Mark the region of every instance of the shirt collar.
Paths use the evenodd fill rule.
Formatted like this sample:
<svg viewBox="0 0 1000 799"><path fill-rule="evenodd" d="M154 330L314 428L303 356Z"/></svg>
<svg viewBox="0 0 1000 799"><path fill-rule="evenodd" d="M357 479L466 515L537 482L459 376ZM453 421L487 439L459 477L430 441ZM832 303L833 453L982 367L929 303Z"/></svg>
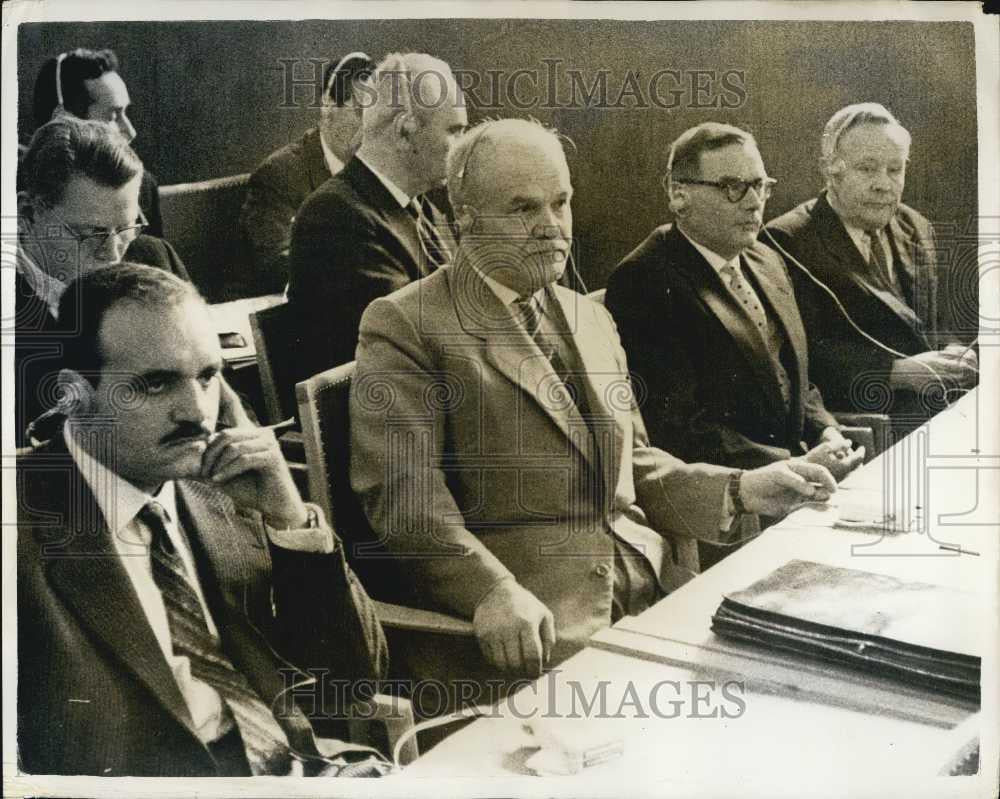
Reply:
<svg viewBox="0 0 1000 799"><path fill-rule="evenodd" d="M57 320L59 301L67 285L43 271L31 258L21 245L17 245L15 252L15 269L20 273L36 296L44 301L52 317Z"/></svg>
<svg viewBox="0 0 1000 799"><path fill-rule="evenodd" d="M508 308L522 298L516 291L500 283L480 270L479 268L473 267L474 271L479 275L494 294L499 299L503 306ZM536 291L531 297L538 303L545 289L543 288Z"/></svg>
<svg viewBox="0 0 1000 799"><path fill-rule="evenodd" d="M72 433L73 422L68 419L63 429L64 440L70 454L95 498L110 531L116 537L121 538L124 530L135 518L145 505L154 500L162 506L172 521L177 522L176 493L174 481L166 481L155 496L141 490L109 469L77 443Z"/></svg>
<svg viewBox="0 0 1000 799"><path fill-rule="evenodd" d="M739 255L728 261L718 254L695 241L690 237L678 226L678 230L703 256L717 273L721 272L724 267L732 265L737 270L739 265Z"/></svg>
<svg viewBox="0 0 1000 799"><path fill-rule="evenodd" d="M326 165L328 170L331 175L335 175L344 169L344 162L329 148L321 131L319 131L319 137Z"/></svg>
<svg viewBox="0 0 1000 799"><path fill-rule="evenodd" d="M836 199L827 191L827 201L831 208L835 213L851 239L866 261L870 258L870 240L868 231L849 224L841 213L837 205Z"/></svg>
<svg viewBox="0 0 1000 799"><path fill-rule="evenodd" d="M401 207L405 209L409 205L412 198L407 195L394 183L387 177L380 172L361 156L357 155L356 157L373 173L386 188Z"/></svg>

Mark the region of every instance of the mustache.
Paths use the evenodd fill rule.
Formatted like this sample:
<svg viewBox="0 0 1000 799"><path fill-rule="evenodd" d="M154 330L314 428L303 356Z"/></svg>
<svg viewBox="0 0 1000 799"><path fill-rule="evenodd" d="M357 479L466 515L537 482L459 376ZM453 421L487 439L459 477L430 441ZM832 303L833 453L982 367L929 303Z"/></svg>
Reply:
<svg viewBox="0 0 1000 799"><path fill-rule="evenodd" d="M160 439L160 444L168 444L185 439L196 438L208 438L212 432L207 426L195 423L183 423Z"/></svg>

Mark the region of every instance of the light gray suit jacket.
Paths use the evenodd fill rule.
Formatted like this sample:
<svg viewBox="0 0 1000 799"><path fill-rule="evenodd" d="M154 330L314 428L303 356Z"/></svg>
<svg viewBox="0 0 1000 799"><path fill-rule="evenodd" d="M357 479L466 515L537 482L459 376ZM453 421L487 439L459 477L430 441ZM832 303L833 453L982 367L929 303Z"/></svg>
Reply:
<svg viewBox="0 0 1000 799"><path fill-rule="evenodd" d="M426 603L469 618L494 583L511 574L550 608L555 618L557 640L553 663L581 648L593 633L611 623L614 535L640 550L668 592L693 575L676 563L695 546L695 537L716 541L729 468L700 464L689 465L649 445L614 325L606 309L567 289L551 286L550 304L562 310L580 364L593 437L576 404L566 400L552 366L474 269L460 265L445 268L369 305L362 320L351 403L352 483L374 528L390 551L400 558Z"/></svg>

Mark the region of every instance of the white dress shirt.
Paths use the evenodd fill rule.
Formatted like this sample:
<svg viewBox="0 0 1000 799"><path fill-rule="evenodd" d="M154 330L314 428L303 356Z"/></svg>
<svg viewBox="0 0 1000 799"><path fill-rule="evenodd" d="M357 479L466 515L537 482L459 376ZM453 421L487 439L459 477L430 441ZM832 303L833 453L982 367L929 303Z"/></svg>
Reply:
<svg viewBox="0 0 1000 799"><path fill-rule="evenodd" d="M141 606L188 708L199 738L207 744L228 732L234 722L227 706L214 688L192 676L188 657L174 655L166 609L159 589L153 580L150 551L152 532L137 516L150 501L156 501L163 507L169 518L166 527L168 536L184 563L189 581L198 597L210 632L217 637L218 632L203 596L192 555L180 530L173 481L165 482L155 497L142 491L108 469L77 444L72 433L72 423L66 422L63 434L68 450L95 497L111 534L114 547L131 582Z"/></svg>
<svg viewBox="0 0 1000 799"><path fill-rule="evenodd" d="M345 166L344 162L329 148L321 131L319 131L319 137L326 165L331 176L337 175Z"/></svg>

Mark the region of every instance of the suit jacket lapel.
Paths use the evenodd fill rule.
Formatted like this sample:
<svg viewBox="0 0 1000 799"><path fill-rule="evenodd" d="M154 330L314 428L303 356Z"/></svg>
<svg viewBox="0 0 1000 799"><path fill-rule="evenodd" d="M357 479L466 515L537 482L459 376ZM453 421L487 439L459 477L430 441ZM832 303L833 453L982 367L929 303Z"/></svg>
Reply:
<svg viewBox="0 0 1000 799"><path fill-rule="evenodd" d="M171 715L193 735L197 735L187 707L128 576L113 545L110 532L84 479L74 464L68 477L70 490L77 485L81 493L81 507L94 510L93 514L81 514L81 518L97 519L96 530L67 531L58 553L53 554L47 570L50 582L87 629L106 644L109 652L120 660L144 684Z"/></svg>
<svg viewBox="0 0 1000 799"><path fill-rule="evenodd" d="M416 280L432 271L425 267L416 221L409 211L400 206L397 200L382 182L365 163L355 156L348 163L342 173L364 202L371 208L381 215L386 228L386 233L397 237L410 255L409 269L411 278Z"/></svg>
<svg viewBox="0 0 1000 799"><path fill-rule="evenodd" d="M783 409L783 401L764 340L749 317L738 305L718 274L706 260L675 227L670 232L678 256L674 263L685 271L698 298L715 316L729 334L756 376L758 385L766 388L771 404Z"/></svg>
<svg viewBox="0 0 1000 799"><path fill-rule="evenodd" d="M315 744L309 722L293 702L294 690L317 680L280 656L250 619L245 597L226 595L225 586L248 586L251 572L263 568L270 576L270 558L266 532L260 524L238 514L232 503L216 489L191 481L177 481L178 509L182 526L190 543L199 574L199 581L220 635L224 650L238 670L243 673L285 730L290 742L297 751L315 755Z"/></svg>
<svg viewBox="0 0 1000 799"><path fill-rule="evenodd" d="M872 296L885 305L891 313L902 320L910 329L919 329L919 321L914 313L894 292L879 287L868 281L868 267L840 219L829 204L824 193L817 202L816 212L823 223L820 227L826 244L826 252L840 263L842 277L861 291ZM913 261L908 255L903 267L912 275ZM905 240L897 221L894 228L890 223L890 228L894 234L898 231L901 241ZM896 251L903 249L897 246Z"/></svg>
<svg viewBox="0 0 1000 799"><path fill-rule="evenodd" d="M590 425L601 454L601 463L606 489L613 494L625 450L625 419L632 416L632 388L624 385L627 377L619 367L608 338L601 334L602 328L593 317L594 311L589 301L572 291L562 291L552 288L550 292L550 302L563 316L563 329L569 331L568 342L575 352L583 374L578 382L587 395L587 402L592 418ZM581 316L586 317L581 324Z"/></svg>
<svg viewBox="0 0 1000 799"><path fill-rule="evenodd" d="M743 264L756 281L758 288L767 300L774 315L793 351L795 360L795 370L788 375L794 382L792 396L792 407L794 412L801 396L801 382L809 378L798 367L807 362L807 346L805 334L791 288L785 275L775 266L756 256L752 250L748 250L742 257Z"/></svg>
<svg viewBox="0 0 1000 799"><path fill-rule="evenodd" d="M552 392L558 377L547 358L541 353L521 326L515 323L509 311L469 265L461 261L448 269L448 283L457 316L464 330L485 342L484 356L486 361L513 383L522 389L521 397L523 401L538 406L589 460L586 448L580 448L571 431L585 429L586 423L574 403L557 401Z"/></svg>

